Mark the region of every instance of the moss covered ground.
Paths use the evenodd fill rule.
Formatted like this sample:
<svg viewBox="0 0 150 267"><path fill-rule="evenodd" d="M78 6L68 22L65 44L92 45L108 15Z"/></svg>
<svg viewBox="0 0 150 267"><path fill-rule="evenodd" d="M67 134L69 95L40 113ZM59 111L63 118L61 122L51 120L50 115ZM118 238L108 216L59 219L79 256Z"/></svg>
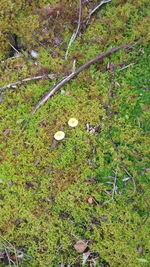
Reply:
<svg viewBox="0 0 150 267"><path fill-rule="evenodd" d="M150 102L149 83L150 63L149 58L150 50L148 26L150 22L149 17L150 6L148 0L115 0L102 6L91 18L88 27L84 29L84 23L91 8L97 5L100 1L83 1L81 33L71 45L67 60L65 56L70 38L77 28L78 14L78 1L39 0L35 1L15 0L2 0L0 4L1 16L0 58L1 62L0 71L1 78L0 87L30 77L46 74L54 74L54 78L28 82L0 91L0 194L0 266L44 267L67 266L76 266L125 267L150 267L150 208L149 155L148 136L150 132L149 106ZM77 68L87 61L112 47L135 42L134 46L129 49L121 50L102 60L92 65L67 84L38 110L30 120L25 130L22 132L22 126L37 102L56 82L71 72L74 60ZM65 138L60 141L54 140L54 134L59 130L65 131ZM77 127L73 128L69 127L68 120L72 117L77 118L79 122ZM85 251L77 251L76 245L80 239L87 245ZM30 53L31 49L38 53L38 57L33 59ZM10 57L14 45L19 52Z"/></svg>

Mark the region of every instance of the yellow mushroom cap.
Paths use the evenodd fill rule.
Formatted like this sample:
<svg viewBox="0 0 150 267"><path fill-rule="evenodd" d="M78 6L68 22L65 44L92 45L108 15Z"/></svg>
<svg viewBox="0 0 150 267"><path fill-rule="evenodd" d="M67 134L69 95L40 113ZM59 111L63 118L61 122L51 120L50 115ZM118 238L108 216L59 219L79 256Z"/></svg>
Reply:
<svg viewBox="0 0 150 267"><path fill-rule="evenodd" d="M65 137L65 133L63 131L59 131L55 133L54 138L57 140L61 140Z"/></svg>
<svg viewBox="0 0 150 267"><path fill-rule="evenodd" d="M75 118L71 118L70 120L69 118L68 125L72 127L76 127L78 124L78 120Z"/></svg>

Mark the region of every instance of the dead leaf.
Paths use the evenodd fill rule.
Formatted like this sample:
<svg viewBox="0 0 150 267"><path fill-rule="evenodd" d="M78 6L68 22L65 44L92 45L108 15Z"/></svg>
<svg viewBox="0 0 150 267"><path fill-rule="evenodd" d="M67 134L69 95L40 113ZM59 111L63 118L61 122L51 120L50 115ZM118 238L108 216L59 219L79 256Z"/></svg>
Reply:
<svg viewBox="0 0 150 267"><path fill-rule="evenodd" d="M79 253L82 253L86 250L87 246L88 248L87 243L83 242L85 241L79 240L79 242L78 240L74 246L75 250Z"/></svg>
<svg viewBox="0 0 150 267"><path fill-rule="evenodd" d="M11 260L16 261L17 260L16 255L17 254L12 254L11 256Z"/></svg>

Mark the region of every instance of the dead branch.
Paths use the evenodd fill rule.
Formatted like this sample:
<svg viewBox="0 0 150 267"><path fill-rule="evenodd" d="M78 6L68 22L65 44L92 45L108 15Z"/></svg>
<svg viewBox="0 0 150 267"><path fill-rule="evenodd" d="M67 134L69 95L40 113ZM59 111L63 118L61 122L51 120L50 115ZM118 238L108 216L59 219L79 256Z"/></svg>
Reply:
<svg viewBox="0 0 150 267"><path fill-rule="evenodd" d="M25 123L22 128L22 132L25 129L29 121L34 114L40 107L42 105L57 91L68 82L76 76L82 71L87 68L92 64L105 57L110 55L115 52L121 49L126 49L131 47L136 43L130 43L132 44L125 45L121 45L117 47L111 49L95 57L84 64L76 70L74 71L66 77L59 82L52 88L48 91L45 94L40 100L35 107L31 112Z"/></svg>
<svg viewBox="0 0 150 267"><path fill-rule="evenodd" d="M70 48L74 40L75 40L79 33L80 25L81 27L81 22L82 8L82 0L79 0L79 15L77 28L75 34L74 32L69 42L65 57L66 60L69 52L69 50Z"/></svg>
<svg viewBox="0 0 150 267"><path fill-rule="evenodd" d="M136 185L134 177L131 175L125 167L123 167L123 169L130 178L132 180L133 186L133 192L135 195L136 189Z"/></svg>
<svg viewBox="0 0 150 267"><path fill-rule="evenodd" d="M30 117L39 109L39 107L42 105L59 89L76 76L81 72L92 64L105 57L110 55L115 52L121 49L125 49L131 47L132 45L133 44L129 44L127 45L122 45L111 49L95 57L84 64L76 70L70 74L62 80L59 82L51 89L47 92L46 93L41 99L32 111L31 110Z"/></svg>
<svg viewBox="0 0 150 267"><path fill-rule="evenodd" d="M91 17L102 5L108 3L112 1L113 0L104 0L100 2L96 7L92 9L86 20L86 23L85 24L87 28L87 24L88 24Z"/></svg>
<svg viewBox="0 0 150 267"><path fill-rule="evenodd" d="M37 80L44 78L49 78L50 79L54 78L54 74L46 74L48 75L43 75L39 76L31 77L24 79L23 80L12 83L9 84L2 87L0 87L0 91L1 91L8 88L12 87L16 87L18 85L28 81Z"/></svg>

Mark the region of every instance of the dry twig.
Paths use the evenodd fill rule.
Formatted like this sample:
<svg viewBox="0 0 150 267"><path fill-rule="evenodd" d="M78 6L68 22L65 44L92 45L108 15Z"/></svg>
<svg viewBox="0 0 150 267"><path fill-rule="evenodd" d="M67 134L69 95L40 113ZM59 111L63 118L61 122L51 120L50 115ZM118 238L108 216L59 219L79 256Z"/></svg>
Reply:
<svg viewBox="0 0 150 267"><path fill-rule="evenodd" d="M112 199L111 197L112 201L114 198L115 192L117 188L116 184L117 178L117 170L116 168L115 175L113 184L112 195ZM118 169L118 164L117 167Z"/></svg>
<svg viewBox="0 0 150 267"><path fill-rule="evenodd" d="M42 105L53 95L62 87L68 82L76 76L85 69L89 67L92 64L105 57L110 55L115 52L122 49L126 49L131 47L135 44L133 43L126 45L121 45L117 47L111 49L95 57L84 64L76 70L74 71L66 77L59 82L52 88L48 91L45 94L40 100L31 112L22 129L22 131L25 129L30 119L34 114L40 107Z"/></svg>
<svg viewBox="0 0 150 267"><path fill-rule="evenodd" d="M133 192L134 194L136 191L136 184L134 178L128 171L124 166L123 169L130 178L131 179L133 183L133 189L134 187Z"/></svg>
<svg viewBox="0 0 150 267"><path fill-rule="evenodd" d="M96 7L92 9L86 20L86 27L87 25L88 24L91 17L102 5L108 3L112 1L113 0L102 0Z"/></svg>
<svg viewBox="0 0 150 267"><path fill-rule="evenodd" d="M133 44L129 44L127 45L122 45L111 49L95 57L84 64L76 70L70 74L62 80L59 82L51 89L47 92L46 93L41 99L32 111L30 115L31 116L38 110L40 106L44 104L55 92L76 76L82 71L88 67L92 64L105 57L110 55L115 52L121 49L125 49L130 47Z"/></svg>
<svg viewBox="0 0 150 267"><path fill-rule="evenodd" d="M11 83L2 87L0 87L0 91L4 91L2 90L12 87L16 87L16 86L25 82L31 81L34 80L38 80L43 78L47 78L51 79L54 78L54 74L46 74L48 75L43 75L32 77L27 78L13 83Z"/></svg>
<svg viewBox="0 0 150 267"><path fill-rule="evenodd" d="M9 42L8 41L9 44L17 54L20 54L20 52Z"/></svg>
<svg viewBox="0 0 150 267"><path fill-rule="evenodd" d="M82 0L79 0L79 15L77 28L75 34L74 32L69 42L65 57L65 59L67 59L69 51L70 48L73 42L76 38L78 36L81 23L82 8Z"/></svg>

